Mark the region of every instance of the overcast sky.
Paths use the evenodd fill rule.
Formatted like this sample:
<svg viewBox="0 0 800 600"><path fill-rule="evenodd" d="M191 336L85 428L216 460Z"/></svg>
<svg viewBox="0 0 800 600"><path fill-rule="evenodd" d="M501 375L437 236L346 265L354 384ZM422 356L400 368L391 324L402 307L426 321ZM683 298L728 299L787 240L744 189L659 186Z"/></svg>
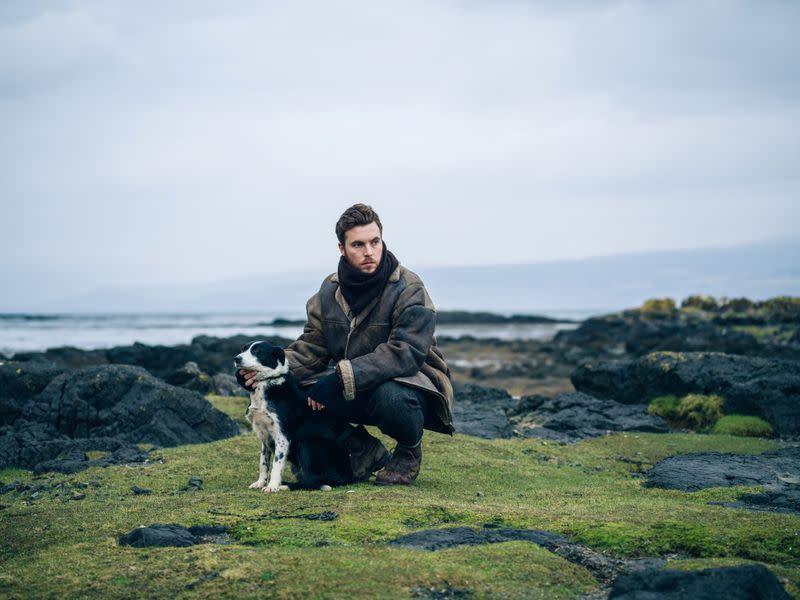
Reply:
<svg viewBox="0 0 800 600"><path fill-rule="evenodd" d="M731 245L757 240L800 237L800 3L793 1L580 2L486 1L311 2L5 1L0 4L0 282L5 295L72 294L96 286L205 282L296 270L332 271L337 257L333 225L344 208L357 201L371 203L383 218L386 243L409 266L535 262L646 250Z"/></svg>

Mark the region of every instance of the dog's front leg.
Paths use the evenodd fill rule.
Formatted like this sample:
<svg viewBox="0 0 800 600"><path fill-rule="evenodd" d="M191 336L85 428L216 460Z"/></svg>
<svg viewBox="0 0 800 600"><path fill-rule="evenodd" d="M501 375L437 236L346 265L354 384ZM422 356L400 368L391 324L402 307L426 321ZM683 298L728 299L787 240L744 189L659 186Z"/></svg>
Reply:
<svg viewBox="0 0 800 600"><path fill-rule="evenodd" d="M277 435L275 441L275 447L269 480L269 484L262 490L265 492L274 492L288 489L288 486L282 485L282 475L289 449L289 441L284 435Z"/></svg>
<svg viewBox="0 0 800 600"><path fill-rule="evenodd" d="M250 484L249 488L256 489L264 488L267 483L269 473L268 472L268 464L270 451L266 442L262 441L261 445L261 449L259 469L259 476L258 480Z"/></svg>

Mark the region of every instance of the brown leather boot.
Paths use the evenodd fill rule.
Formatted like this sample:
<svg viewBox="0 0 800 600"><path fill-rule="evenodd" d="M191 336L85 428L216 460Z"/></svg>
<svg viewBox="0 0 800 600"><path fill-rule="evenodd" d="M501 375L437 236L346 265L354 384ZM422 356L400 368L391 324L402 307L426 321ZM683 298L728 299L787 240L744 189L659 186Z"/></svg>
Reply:
<svg viewBox="0 0 800 600"><path fill-rule="evenodd" d="M390 459L390 454L383 444L376 438L370 434L362 424L352 429L342 443L349 455L350 463L355 481L365 481L376 471L382 468Z"/></svg>
<svg viewBox="0 0 800 600"><path fill-rule="evenodd" d="M421 444L413 448L409 448L398 445L395 449L391 459L385 467L377 473L375 483L379 485L409 485L414 482L419 474L422 456L421 448Z"/></svg>

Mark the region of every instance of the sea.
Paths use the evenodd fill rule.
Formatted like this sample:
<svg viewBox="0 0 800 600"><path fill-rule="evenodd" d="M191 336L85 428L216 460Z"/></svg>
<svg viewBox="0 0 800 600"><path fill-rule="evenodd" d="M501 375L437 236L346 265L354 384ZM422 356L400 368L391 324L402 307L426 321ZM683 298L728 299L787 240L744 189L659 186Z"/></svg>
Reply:
<svg viewBox="0 0 800 600"><path fill-rule="evenodd" d="M148 345L171 345L188 344L196 335L227 337L242 334L255 338L267 338L277 336L293 339L301 334L303 327L299 324L272 324L276 318L296 321L304 319L302 314L273 314L260 313L174 314L0 314L0 353L9 358L18 352L41 351L55 347L69 346L84 349L104 349L138 342ZM558 331L577 327L577 322L548 324L444 325L437 327L436 336L457 338L467 336L482 339L494 338L505 340L546 340L552 338ZM562 313L554 316L578 320L591 316L589 311L572 311L568 314Z"/></svg>

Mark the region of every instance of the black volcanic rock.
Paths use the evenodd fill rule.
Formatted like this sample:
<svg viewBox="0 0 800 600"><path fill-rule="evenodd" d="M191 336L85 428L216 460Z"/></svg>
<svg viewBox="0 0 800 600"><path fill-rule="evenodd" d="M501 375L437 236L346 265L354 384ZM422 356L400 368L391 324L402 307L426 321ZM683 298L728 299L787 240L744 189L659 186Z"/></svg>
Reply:
<svg viewBox="0 0 800 600"><path fill-rule="evenodd" d="M52 379L64 372L64 369L44 360L38 360L24 363L8 362L0 363L0 426L12 423L21 415L28 401L42 392Z"/></svg>
<svg viewBox="0 0 800 600"><path fill-rule="evenodd" d="M764 565L750 564L731 567L706 569L699 571L685 571L650 569L622 575L615 580L608 599L620 600L787 600L791 598L774 575Z"/></svg>
<svg viewBox="0 0 800 600"><path fill-rule="evenodd" d="M527 437L539 437L564 441L577 441L584 438L601 436L613 431L638 431L664 433L668 432L668 426L660 417L648 414L646 405L628 405L609 400L600 399L581 392L562 393L554 398L542 396L526 396L521 399L517 411L517 415L524 415L528 421L533 420L540 426L526 429L523 434Z"/></svg>
<svg viewBox="0 0 800 600"><path fill-rule="evenodd" d="M655 487L693 491L713 487L748 486L763 486L764 493L739 495L737 502L719 503L730 507L800 514L800 447L788 447L758 455L742 455L715 453L693 453L665 458L653 466L647 474L646 487Z"/></svg>
<svg viewBox="0 0 800 600"><path fill-rule="evenodd" d="M769 422L778 435L800 435L800 363L715 353L678 353L660 352L650 354L633 361L613 361L584 364L574 371L571 378L573 384L578 391L624 403L643 403L662 395L672 394L682 396L690 393L717 394L726 399L722 410L727 414L739 414L759 416Z"/></svg>
<svg viewBox="0 0 800 600"><path fill-rule="evenodd" d="M756 455L744 455L721 453L692 453L668 457L656 463L648 473L645 486L693 491L713 487L748 486L770 486L783 485L781 478L800 481L800 447L789 447Z"/></svg>
<svg viewBox="0 0 800 600"><path fill-rule="evenodd" d="M68 347L52 348L42 353L16 353L13 361L29 363L47 361L58 367L70 369L94 365L115 364L123 364L143 367L155 376L164 379L176 376L176 372L184 369L187 363L194 362L202 373L213 374L221 373L230 374L233 369L233 359L241 350L244 345L256 339L264 339L248 335L238 335L227 338L222 338L203 335L195 337L188 345L163 346L159 345L151 346L139 343L127 346L119 346L105 350L82 350ZM288 345L292 340L274 337L269 337L271 342L282 347Z"/></svg>
<svg viewBox="0 0 800 600"><path fill-rule="evenodd" d="M454 426L457 433L476 436L486 439L509 438L514 435L506 413L516 407L517 402L504 390L479 386L472 384L455 384L454 389L455 399L453 409Z"/></svg>
<svg viewBox="0 0 800 600"><path fill-rule="evenodd" d="M64 457L71 467L81 460L75 453L96 450L117 452L127 445L142 443L164 446L206 442L237 435L239 430L235 422L213 407L199 394L169 385L155 378L142 368L123 365L107 365L80 369L56 375L38 395L20 400L16 398L0 398L0 411L7 414L16 410L18 418L0 428L0 467L15 466L35 469L41 464L57 468L51 461ZM8 363L2 368L22 369L21 378L31 363Z"/></svg>
<svg viewBox="0 0 800 600"><path fill-rule="evenodd" d="M736 299L720 302L708 297L691 297L685 300L680 310L662 311L634 309L587 319L577 329L558 332L554 340L554 345L562 356L578 347L586 359L608 359L616 357L636 357L655 351L696 352L715 352L800 361L800 301L792 298L777 298L762 302L752 302L746 299Z"/></svg>

